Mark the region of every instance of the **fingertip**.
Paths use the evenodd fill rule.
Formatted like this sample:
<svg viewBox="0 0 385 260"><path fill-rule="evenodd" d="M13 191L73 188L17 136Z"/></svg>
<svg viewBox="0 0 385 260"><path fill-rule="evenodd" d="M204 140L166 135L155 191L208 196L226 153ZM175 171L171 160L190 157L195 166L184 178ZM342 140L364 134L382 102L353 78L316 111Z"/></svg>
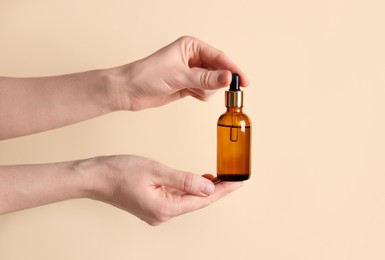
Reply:
<svg viewBox="0 0 385 260"><path fill-rule="evenodd" d="M250 84L250 80L248 78L243 72L233 71L234 72L230 71L224 70L222 71L220 71L220 73L218 76L218 85L219 83L222 87L225 86L229 86L232 80L232 73L237 73L240 77L240 84L242 87L246 87Z"/></svg>
<svg viewBox="0 0 385 260"><path fill-rule="evenodd" d="M250 83L250 81L246 75L241 71L237 71L236 74L237 72L240 77L240 86L245 87L247 87Z"/></svg>
<svg viewBox="0 0 385 260"><path fill-rule="evenodd" d="M230 71L224 70L222 71L218 71L217 81L218 83L221 87L228 86L231 82L232 76Z"/></svg>
<svg viewBox="0 0 385 260"><path fill-rule="evenodd" d="M247 77L243 77L242 79L241 77L241 85L242 87L246 87L249 86L250 82L250 81Z"/></svg>
<svg viewBox="0 0 385 260"><path fill-rule="evenodd" d="M204 181L203 183L202 181L201 191L203 194L208 196L212 194L213 193L215 189L215 185L210 181Z"/></svg>

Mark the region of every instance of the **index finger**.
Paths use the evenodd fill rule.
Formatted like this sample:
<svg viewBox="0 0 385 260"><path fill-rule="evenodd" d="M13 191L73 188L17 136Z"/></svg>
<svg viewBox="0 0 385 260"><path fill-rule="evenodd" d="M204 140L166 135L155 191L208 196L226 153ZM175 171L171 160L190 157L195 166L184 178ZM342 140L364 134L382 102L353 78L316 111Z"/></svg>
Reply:
<svg viewBox="0 0 385 260"><path fill-rule="evenodd" d="M239 66L234 63L224 52L219 50L212 46L200 40L195 38L191 38L189 46L190 46L194 49L189 53L193 55L190 58L190 65L194 66L198 66L203 63L207 64L208 66L216 69L217 70L228 70L234 73L238 73L241 80L240 85L245 87L245 86L249 85L249 80L245 73L241 70Z"/></svg>

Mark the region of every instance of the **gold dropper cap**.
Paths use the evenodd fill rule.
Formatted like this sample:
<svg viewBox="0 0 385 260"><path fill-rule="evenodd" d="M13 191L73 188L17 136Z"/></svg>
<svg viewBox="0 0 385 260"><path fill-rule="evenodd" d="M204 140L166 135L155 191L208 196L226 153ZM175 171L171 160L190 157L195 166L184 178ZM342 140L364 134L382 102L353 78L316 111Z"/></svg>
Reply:
<svg viewBox="0 0 385 260"><path fill-rule="evenodd" d="M234 73L232 75L232 79L231 83L229 87L229 90L225 92L225 103L226 107L243 107L243 91L240 90L240 78L238 74Z"/></svg>

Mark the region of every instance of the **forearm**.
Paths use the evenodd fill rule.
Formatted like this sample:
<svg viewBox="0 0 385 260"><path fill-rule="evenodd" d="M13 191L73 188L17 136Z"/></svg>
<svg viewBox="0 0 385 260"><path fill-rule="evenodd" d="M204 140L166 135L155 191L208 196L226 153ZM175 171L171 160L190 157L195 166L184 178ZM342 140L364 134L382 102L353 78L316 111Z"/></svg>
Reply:
<svg viewBox="0 0 385 260"><path fill-rule="evenodd" d="M157 225L174 217L207 206L241 186L242 182L223 182L215 185L211 182L212 176L207 179L195 174L170 168L155 161L138 156L126 155L105 156L70 162L45 164L10 166L0 166L0 214L6 213L75 198L88 198L105 202L130 212L151 225Z"/></svg>
<svg viewBox="0 0 385 260"><path fill-rule="evenodd" d="M66 200L78 198L92 198L96 183L94 178L100 170L102 163L98 163L98 158L84 160L45 164L18 165L12 166L0 166L0 214L16 211Z"/></svg>
<svg viewBox="0 0 385 260"><path fill-rule="evenodd" d="M110 83L113 76L110 70L96 70L81 73L39 78L18 78L0 77L0 140L39 132L71 124L95 117L119 109L119 93Z"/></svg>
<svg viewBox="0 0 385 260"><path fill-rule="evenodd" d="M34 165L0 166L0 214L6 213L47 204L64 200L83 197L85 195L86 179L84 175L74 169L74 162L67 162L63 163L58 163Z"/></svg>

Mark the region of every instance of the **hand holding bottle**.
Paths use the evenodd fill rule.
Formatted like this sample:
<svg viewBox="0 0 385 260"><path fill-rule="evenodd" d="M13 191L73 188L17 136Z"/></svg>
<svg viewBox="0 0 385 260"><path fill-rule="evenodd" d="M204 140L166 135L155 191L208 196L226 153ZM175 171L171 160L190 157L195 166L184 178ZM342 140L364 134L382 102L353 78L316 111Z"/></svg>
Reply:
<svg viewBox="0 0 385 260"><path fill-rule="evenodd" d="M0 215L5 213L65 200L85 197L109 203L135 215L150 225L158 225L176 216L205 207L236 189L240 187L243 183L220 183L214 186L211 180L214 177L208 174L201 176L188 172L173 169L153 160L131 155L119 155L117 156L103 156L83 160L44 164L39 164L0 166Z"/></svg>
<svg viewBox="0 0 385 260"><path fill-rule="evenodd" d="M248 86L248 79L238 66L228 58L226 54L196 38L185 36L162 48L146 58L117 67L55 76L26 78L0 77L0 126L0 140L22 136L68 125L82 121L118 110L139 110L163 105L189 95L201 100L207 100L216 89L230 85L232 71L239 74L241 79L240 86Z"/></svg>
<svg viewBox="0 0 385 260"><path fill-rule="evenodd" d="M191 37L182 37L169 45L164 47L153 54L145 58L123 66L111 69L111 75L116 75L111 84L113 88L119 90L120 104L120 109L129 110L139 110L147 108L160 106L189 95L201 100L207 100L215 90L229 85L231 81L231 72L235 72L239 74L241 79L240 85L244 86L248 86L248 80L246 76L236 64L224 53L198 39Z"/></svg>
<svg viewBox="0 0 385 260"><path fill-rule="evenodd" d="M240 183L223 182L215 185L211 182L212 176L207 174L203 177L192 173L176 170L157 162L143 157L128 155L100 157L94 159L81 161L77 163L75 169L87 177L89 183L93 183L88 189L87 197L107 202L123 209L135 215L144 221L151 225L157 225L179 215L202 208L223 197L243 185Z"/></svg>
<svg viewBox="0 0 385 260"><path fill-rule="evenodd" d="M143 59L120 67L46 77L24 78L0 77L0 140L36 133L82 121L118 110L139 110L163 105L189 95L201 100L206 100L215 90L230 84L232 72L240 74L240 86L248 86L248 81L244 73L224 53L193 37L183 37ZM206 206L241 186L243 183L219 183L214 187L210 181L214 177L210 175L200 176L172 169L159 163L138 156L111 156L79 161L45 164L0 166L0 214L75 198L88 197L110 203L132 213L152 225L156 225L173 217ZM238 126L229 125L232 130Z"/></svg>

